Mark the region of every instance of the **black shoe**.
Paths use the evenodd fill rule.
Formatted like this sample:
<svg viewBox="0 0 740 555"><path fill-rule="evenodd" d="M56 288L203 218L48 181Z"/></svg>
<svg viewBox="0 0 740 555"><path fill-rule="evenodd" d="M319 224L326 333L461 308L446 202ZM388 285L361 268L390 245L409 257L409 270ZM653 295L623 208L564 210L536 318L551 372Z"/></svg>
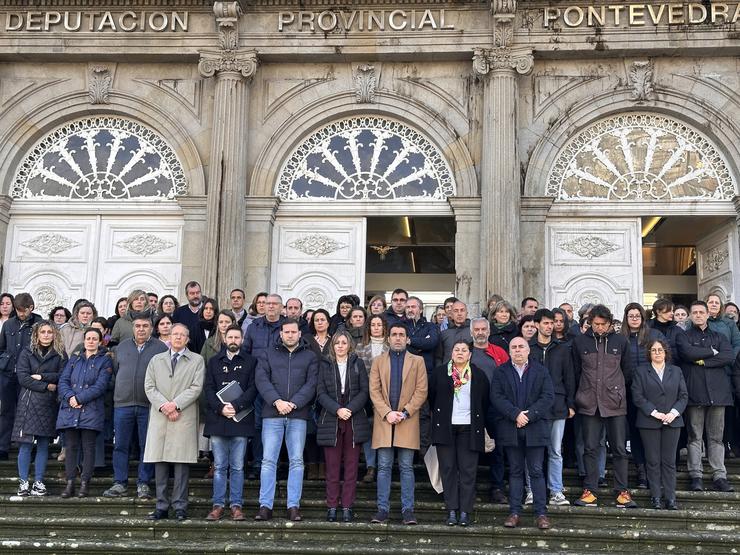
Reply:
<svg viewBox="0 0 740 555"><path fill-rule="evenodd" d="M65 489L64 490L61 495L62 498L68 498L74 495L75 493L75 481L73 480L67 480Z"/></svg>
<svg viewBox="0 0 740 555"><path fill-rule="evenodd" d="M343 522L348 523L352 522L354 517L353 512L351 508L343 508L342 511L342 516Z"/></svg>
<svg viewBox="0 0 740 555"><path fill-rule="evenodd" d="M678 507L675 499L669 499L665 501L665 508L668 510L678 510Z"/></svg>
<svg viewBox="0 0 740 555"><path fill-rule="evenodd" d="M598 487L601 488L607 488L608 486L608 482L606 478L607 477L603 477L598 479Z"/></svg>
<svg viewBox="0 0 740 555"><path fill-rule="evenodd" d="M335 508L329 508L327 512L327 516L326 519L328 522L336 522L337 518L337 509Z"/></svg>
<svg viewBox="0 0 740 555"><path fill-rule="evenodd" d="M637 465L638 475L638 489L648 489L648 483L646 473L645 465Z"/></svg>
<svg viewBox="0 0 740 555"><path fill-rule="evenodd" d="M168 519L169 517L168 512L169 511L160 509L156 509L146 517L150 520L159 520Z"/></svg>
<svg viewBox="0 0 740 555"><path fill-rule="evenodd" d="M245 477L247 481L253 481L258 479L258 473L253 468L249 468L251 469L248 469Z"/></svg>
<svg viewBox="0 0 740 555"><path fill-rule="evenodd" d="M464 512L460 512L459 525L463 527L467 527L470 523L470 519L468 513Z"/></svg>
<svg viewBox="0 0 740 555"><path fill-rule="evenodd" d="M83 498L88 497L89 493L89 482L87 481L81 481L79 490L78 495L79 498Z"/></svg>
<svg viewBox="0 0 740 555"><path fill-rule="evenodd" d="M371 523L376 524L383 524L387 522L389 516L387 511L382 510L378 510L376 514L372 517L371 522Z"/></svg>
<svg viewBox="0 0 740 555"><path fill-rule="evenodd" d="M689 487L690 491L694 491L696 492L700 491L704 491L702 478L698 477L696 478L691 478Z"/></svg>
<svg viewBox="0 0 740 555"><path fill-rule="evenodd" d="M720 478L713 480L712 485L713 489L719 492L732 492L735 490L731 485L726 478Z"/></svg>
<svg viewBox="0 0 740 555"><path fill-rule="evenodd" d="M414 514L413 509L409 509L402 511L402 520L405 525L417 525L417 521Z"/></svg>
<svg viewBox="0 0 740 555"><path fill-rule="evenodd" d="M663 507L661 500L659 497L652 497L651 500L651 506L652 508L657 510L661 510Z"/></svg>
<svg viewBox="0 0 740 555"><path fill-rule="evenodd" d="M184 521L188 519L186 511L183 509L179 509L175 511L175 516L177 520L181 522Z"/></svg>
<svg viewBox="0 0 740 555"><path fill-rule="evenodd" d="M494 504L499 504L508 505L508 500L504 492L500 489L491 489L489 495L489 501Z"/></svg>
<svg viewBox="0 0 740 555"><path fill-rule="evenodd" d="M9 455L7 451L0 451L0 460L9 460Z"/></svg>
<svg viewBox="0 0 740 555"><path fill-rule="evenodd" d="M453 511L449 511L448 517L446 523L449 526L454 526L458 524L458 520L457 518L456 511L452 510Z"/></svg>

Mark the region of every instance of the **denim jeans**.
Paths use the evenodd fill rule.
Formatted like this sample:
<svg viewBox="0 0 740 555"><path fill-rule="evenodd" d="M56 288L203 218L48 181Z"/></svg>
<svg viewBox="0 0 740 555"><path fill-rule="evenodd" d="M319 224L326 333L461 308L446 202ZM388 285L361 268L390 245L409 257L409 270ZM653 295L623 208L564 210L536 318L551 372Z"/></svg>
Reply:
<svg viewBox="0 0 740 555"><path fill-rule="evenodd" d="M287 486L287 508L299 507L301 498L304 472L303 453L306 438L307 420L296 418L280 417L276 418L263 418L262 423L262 441L263 447L259 501L260 505L272 509L275 495L277 464L284 437L289 459L289 472Z"/></svg>
<svg viewBox="0 0 740 555"><path fill-rule="evenodd" d="M43 481L48 458L48 447L51 438L47 437L35 436L36 443L35 472L34 471L35 481ZM19 477L22 481L27 481L30 470L31 458L31 454L34 443L19 443L18 459L17 463L18 467Z"/></svg>
<svg viewBox="0 0 740 555"><path fill-rule="evenodd" d="M548 486L551 495L563 491L563 483L562 479L563 471L562 443L566 419L557 419L552 421L550 440L548 448Z"/></svg>
<svg viewBox="0 0 740 555"><path fill-rule="evenodd" d="M377 504L380 511L390 512L390 504L391 473L395 455L397 454L400 473L402 511L413 510L414 506L414 496L415 480L413 468L413 460L415 451L411 449L390 447L377 449Z"/></svg>
<svg viewBox="0 0 740 555"><path fill-rule="evenodd" d="M229 506L242 508L243 504L244 470L244 458L248 441L248 437L235 437L211 436L211 443L214 459L213 494L213 506L224 507L227 487L227 473L229 484Z"/></svg>
<svg viewBox="0 0 740 555"><path fill-rule="evenodd" d="M143 460L149 417L149 407L138 406L114 407L114 446L112 456L112 462L114 474L114 482L126 485L128 481L129 460L132 437L135 430L137 431L140 451L139 461ZM137 484L148 484L154 477L154 464L139 462L138 469Z"/></svg>

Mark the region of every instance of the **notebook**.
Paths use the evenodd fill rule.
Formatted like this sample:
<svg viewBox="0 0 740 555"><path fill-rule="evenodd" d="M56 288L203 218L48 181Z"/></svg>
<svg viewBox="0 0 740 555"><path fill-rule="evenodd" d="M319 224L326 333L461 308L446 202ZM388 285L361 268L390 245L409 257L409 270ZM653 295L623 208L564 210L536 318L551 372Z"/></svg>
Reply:
<svg viewBox="0 0 740 555"><path fill-rule="evenodd" d="M230 403L242 396L244 392L237 381L232 381L217 392L217 398L223 403ZM232 418L234 421L239 422L249 415L254 410L252 406L235 414Z"/></svg>

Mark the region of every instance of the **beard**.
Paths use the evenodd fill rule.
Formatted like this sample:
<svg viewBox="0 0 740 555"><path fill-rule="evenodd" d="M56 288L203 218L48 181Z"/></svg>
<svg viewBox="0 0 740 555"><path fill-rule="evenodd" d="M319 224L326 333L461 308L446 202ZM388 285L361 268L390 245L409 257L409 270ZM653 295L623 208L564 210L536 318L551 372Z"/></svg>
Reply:
<svg viewBox="0 0 740 555"><path fill-rule="evenodd" d="M229 352L233 353L237 353L240 349L240 345L239 345L235 343L228 343L226 347Z"/></svg>

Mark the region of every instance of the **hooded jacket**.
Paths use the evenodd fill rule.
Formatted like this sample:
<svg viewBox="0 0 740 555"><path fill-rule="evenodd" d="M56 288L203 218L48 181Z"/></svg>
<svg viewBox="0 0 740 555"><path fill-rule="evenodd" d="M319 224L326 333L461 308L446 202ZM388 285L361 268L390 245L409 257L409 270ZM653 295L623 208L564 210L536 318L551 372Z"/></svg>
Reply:
<svg viewBox="0 0 740 555"><path fill-rule="evenodd" d="M548 418L553 419L567 419L569 409L575 410L575 395L576 383L570 344L554 338L546 345L539 345L536 334L530 341L530 360L535 360L544 366L549 371L553 386L554 397L552 407Z"/></svg>

